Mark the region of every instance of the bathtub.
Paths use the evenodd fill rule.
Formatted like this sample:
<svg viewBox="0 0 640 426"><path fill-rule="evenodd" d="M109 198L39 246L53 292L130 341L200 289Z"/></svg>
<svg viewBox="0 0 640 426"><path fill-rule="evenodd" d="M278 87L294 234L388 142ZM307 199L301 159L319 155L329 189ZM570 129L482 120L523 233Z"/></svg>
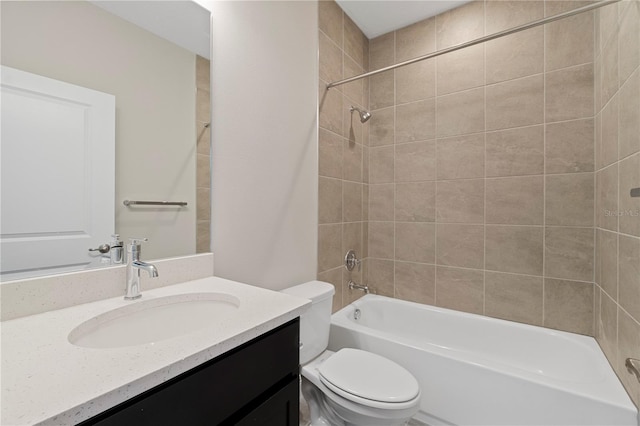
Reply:
<svg viewBox="0 0 640 426"><path fill-rule="evenodd" d="M332 315L329 348L334 351L346 347L359 348L385 356L408 369L418 380L422 393L420 410L415 419L430 425L639 425L638 413L595 340L589 337L465 313L374 295L367 295Z"/></svg>

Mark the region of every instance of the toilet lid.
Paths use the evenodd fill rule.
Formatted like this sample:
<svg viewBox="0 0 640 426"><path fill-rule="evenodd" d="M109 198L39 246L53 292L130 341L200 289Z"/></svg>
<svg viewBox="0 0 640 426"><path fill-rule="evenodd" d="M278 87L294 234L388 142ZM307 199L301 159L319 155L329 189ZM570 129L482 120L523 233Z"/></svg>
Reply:
<svg viewBox="0 0 640 426"><path fill-rule="evenodd" d="M376 354L356 349L346 348L338 351L321 364L318 370L322 382L332 390L344 397L350 399L350 395L368 400L386 403L400 403L412 400L419 394L419 386L415 378L404 368L392 361Z"/></svg>

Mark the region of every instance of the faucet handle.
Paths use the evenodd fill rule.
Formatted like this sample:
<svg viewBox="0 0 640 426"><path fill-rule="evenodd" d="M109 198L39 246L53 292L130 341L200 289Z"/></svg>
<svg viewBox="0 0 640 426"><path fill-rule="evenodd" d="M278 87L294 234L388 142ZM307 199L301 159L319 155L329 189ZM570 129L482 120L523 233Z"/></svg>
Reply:
<svg viewBox="0 0 640 426"><path fill-rule="evenodd" d="M148 241L148 238L129 238L129 243L132 245L138 245L142 242L144 242Z"/></svg>

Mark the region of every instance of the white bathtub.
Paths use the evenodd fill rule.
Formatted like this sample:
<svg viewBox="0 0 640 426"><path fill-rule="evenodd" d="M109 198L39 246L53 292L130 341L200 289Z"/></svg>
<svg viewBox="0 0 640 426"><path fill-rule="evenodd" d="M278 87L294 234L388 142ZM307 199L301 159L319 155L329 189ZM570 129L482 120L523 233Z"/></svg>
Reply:
<svg viewBox="0 0 640 426"><path fill-rule="evenodd" d="M367 295L332 315L329 349L336 350L345 347L359 348L380 354L402 365L414 374L421 386L422 396L420 411L416 419L431 425L639 425L638 413L595 340L589 337L475 315L374 295ZM359 319L353 319L356 309L361 310Z"/></svg>

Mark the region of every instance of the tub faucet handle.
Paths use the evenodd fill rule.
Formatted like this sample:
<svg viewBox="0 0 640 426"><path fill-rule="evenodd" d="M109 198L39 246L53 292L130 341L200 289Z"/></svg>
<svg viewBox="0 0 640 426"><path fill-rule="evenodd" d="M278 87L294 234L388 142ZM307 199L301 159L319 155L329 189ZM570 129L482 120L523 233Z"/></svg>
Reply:
<svg viewBox="0 0 640 426"><path fill-rule="evenodd" d="M361 269L361 260L357 258L357 256L354 250L350 250L346 253L345 258L345 268L349 271L353 271L353 269L357 266L359 272Z"/></svg>
<svg viewBox="0 0 640 426"><path fill-rule="evenodd" d="M640 361L639 359L627 358L625 362L625 366L630 374L634 374L639 382L640 382Z"/></svg>

